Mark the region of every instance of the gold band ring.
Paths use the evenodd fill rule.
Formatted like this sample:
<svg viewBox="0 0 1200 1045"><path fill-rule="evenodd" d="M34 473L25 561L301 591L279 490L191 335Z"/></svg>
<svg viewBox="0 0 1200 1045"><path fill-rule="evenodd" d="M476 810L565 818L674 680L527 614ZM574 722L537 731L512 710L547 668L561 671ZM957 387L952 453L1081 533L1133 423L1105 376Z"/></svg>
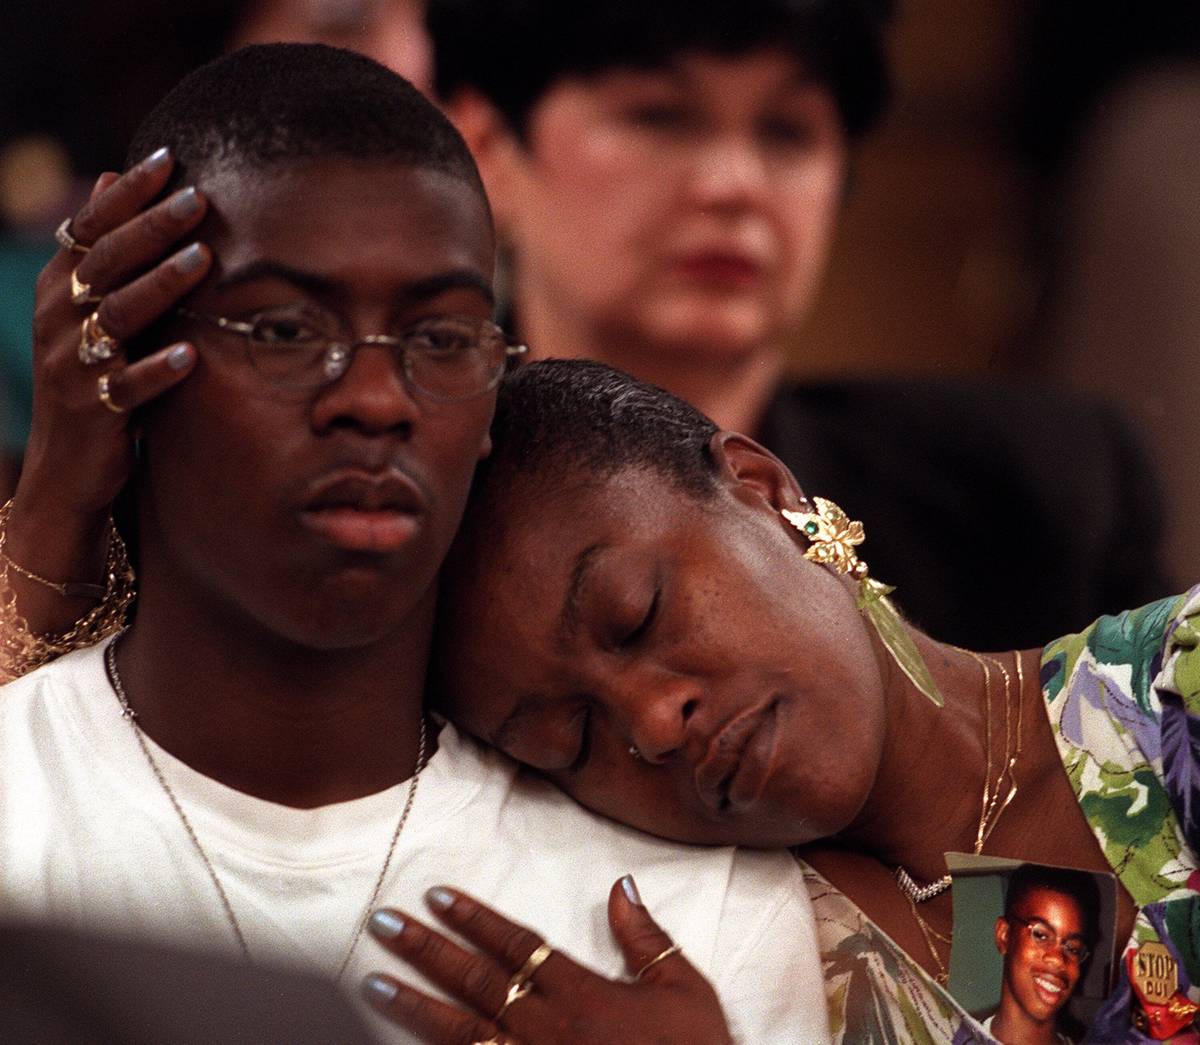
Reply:
<svg viewBox="0 0 1200 1045"><path fill-rule="evenodd" d="M104 330L99 322L98 311L93 311L82 322L78 356L83 365L90 365L112 358L119 349L119 342Z"/></svg>
<svg viewBox="0 0 1200 1045"><path fill-rule="evenodd" d="M108 410L118 414L125 414L127 410L113 402L110 392L110 381L111 373L106 373L99 376L97 382L97 392L99 400Z"/></svg>
<svg viewBox="0 0 1200 1045"><path fill-rule="evenodd" d="M75 253L86 254L91 248L79 243L71 233L70 228L72 219L68 217L62 221L56 230L54 235L57 242L62 248Z"/></svg>
<svg viewBox="0 0 1200 1045"><path fill-rule="evenodd" d="M99 303L102 299L101 295L93 294L91 284L81 281L77 274L78 270L74 269L70 275L70 298L73 305L80 306Z"/></svg>
<svg viewBox="0 0 1200 1045"><path fill-rule="evenodd" d="M533 989L532 978L534 974L547 959L554 950L551 946L543 942L532 952L518 971L510 978L505 999L499 1010L493 1018L493 1022L498 1022L513 1003L527 995Z"/></svg>
<svg viewBox="0 0 1200 1045"><path fill-rule="evenodd" d="M634 976L634 981L640 981L646 972L657 964L670 957L681 952L682 948L677 944L673 944L648 961L638 970Z"/></svg>

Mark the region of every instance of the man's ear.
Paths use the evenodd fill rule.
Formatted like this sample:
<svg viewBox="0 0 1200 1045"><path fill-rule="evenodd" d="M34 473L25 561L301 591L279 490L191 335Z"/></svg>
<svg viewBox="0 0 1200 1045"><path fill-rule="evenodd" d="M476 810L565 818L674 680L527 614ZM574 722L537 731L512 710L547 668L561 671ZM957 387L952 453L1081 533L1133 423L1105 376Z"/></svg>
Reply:
<svg viewBox="0 0 1200 1045"><path fill-rule="evenodd" d="M994 937L997 950L1001 956L1006 956L1009 942L1009 921L1002 915L996 919L994 930Z"/></svg>
<svg viewBox="0 0 1200 1045"><path fill-rule="evenodd" d="M498 109L479 91L464 87L443 103L445 113L455 125L471 151L483 181L498 229L502 231L511 227L515 201L514 194L517 165L523 158L524 149L517 136Z"/></svg>
<svg viewBox="0 0 1200 1045"><path fill-rule="evenodd" d="M736 432L718 431L710 440L709 451L714 463L719 482L726 484L734 490L736 496L764 501L777 512L783 509L797 510L808 503L797 481L790 471L775 455L752 439Z"/></svg>

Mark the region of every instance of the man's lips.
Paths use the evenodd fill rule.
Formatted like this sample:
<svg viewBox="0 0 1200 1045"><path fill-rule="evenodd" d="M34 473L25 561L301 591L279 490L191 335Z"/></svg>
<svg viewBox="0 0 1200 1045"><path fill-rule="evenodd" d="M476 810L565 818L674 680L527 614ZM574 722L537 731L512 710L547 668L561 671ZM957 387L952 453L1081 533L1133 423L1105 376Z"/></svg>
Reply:
<svg viewBox="0 0 1200 1045"><path fill-rule="evenodd" d="M345 550L384 553L395 551L410 541L417 532L425 503L417 487L399 470L370 471L346 469L325 476L314 483L300 513L301 522L320 537Z"/></svg>
<svg viewBox="0 0 1200 1045"><path fill-rule="evenodd" d="M777 737L777 702L757 708L736 718L722 729L709 741L704 757L695 767L694 778L696 790L704 804L716 812L742 809L753 803L761 794L773 768Z"/></svg>
<svg viewBox="0 0 1200 1045"><path fill-rule="evenodd" d="M1069 986L1066 979L1057 973L1042 971L1034 971L1033 976L1034 986L1044 1003L1054 1008L1063 1001Z"/></svg>

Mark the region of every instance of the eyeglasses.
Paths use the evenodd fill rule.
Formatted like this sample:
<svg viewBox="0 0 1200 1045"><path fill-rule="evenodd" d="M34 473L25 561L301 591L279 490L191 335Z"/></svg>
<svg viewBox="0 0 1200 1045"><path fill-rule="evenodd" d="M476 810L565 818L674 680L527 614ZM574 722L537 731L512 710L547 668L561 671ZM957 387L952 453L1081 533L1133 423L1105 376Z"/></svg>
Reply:
<svg viewBox="0 0 1200 1045"><path fill-rule="evenodd" d="M349 341L344 339L337 319L323 310L290 306L265 310L244 321L178 308L180 316L209 323L245 339L249 363L265 380L275 385L293 388L316 388L337 381L349 368L356 350L363 345L386 346L399 356L405 380L410 387L436 400L461 400L481 395L497 386L508 359L526 353L526 346L511 344L503 331L489 320L466 317L436 317L421 321L397 335L371 335Z"/></svg>
<svg viewBox="0 0 1200 1045"><path fill-rule="evenodd" d="M1060 939L1053 929L1041 919L1025 919L1009 914L1006 919L1027 928L1031 939L1039 951L1044 954L1058 948L1068 960L1080 965L1086 962L1091 952L1087 945L1075 938Z"/></svg>

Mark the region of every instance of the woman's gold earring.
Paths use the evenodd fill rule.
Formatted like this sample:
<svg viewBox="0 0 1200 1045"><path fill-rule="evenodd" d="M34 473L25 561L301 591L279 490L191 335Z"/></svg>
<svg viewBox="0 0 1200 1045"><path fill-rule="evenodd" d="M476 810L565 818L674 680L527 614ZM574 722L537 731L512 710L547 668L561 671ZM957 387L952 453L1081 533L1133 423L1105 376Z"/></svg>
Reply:
<svg viewBox="0 0 1200 1045"><path fill-rule="evenodd" d="M898 611L886 596L895 589L869 577L867 564L858 557L856 549L865 539L863 523L849 519L843 510L833 502L820 497L813 497L814 511L780 510L784 519L803 535L810 544L803 554L811 561L827 566L839 574L848 574L858 582L857 606L874 628L891 656L916 688L937 706L944 706L944 699L937 684L905 627Z"/></svg>

